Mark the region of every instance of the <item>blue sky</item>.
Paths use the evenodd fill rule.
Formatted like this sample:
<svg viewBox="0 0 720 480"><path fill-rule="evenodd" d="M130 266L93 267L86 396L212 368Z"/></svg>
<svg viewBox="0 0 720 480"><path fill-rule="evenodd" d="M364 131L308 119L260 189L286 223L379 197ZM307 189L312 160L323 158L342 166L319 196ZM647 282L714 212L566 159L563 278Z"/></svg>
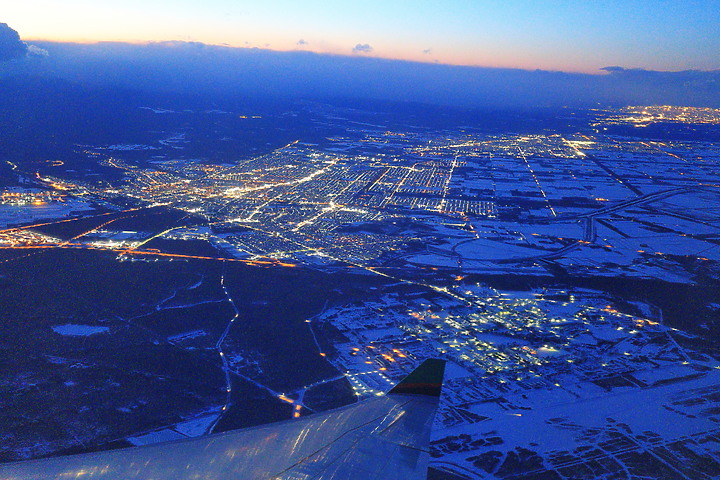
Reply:
<svg viewBox="0 0 720 480"><path fill-rule="evenodd" d="M6 22L20 33L23 39L93 42L100 41L126 41L137 42L179 40L245 47L250 46L284 51L302 49L318 52L351 55L358 44L371 46L357 55L451 64L592 72L609 65L671 71L690 69L713 70L720 68L720 0L553 0L434 0L355 0L269 0L253 2L238 0L64 0L22 0L3 7L1 22Z"/></svg>

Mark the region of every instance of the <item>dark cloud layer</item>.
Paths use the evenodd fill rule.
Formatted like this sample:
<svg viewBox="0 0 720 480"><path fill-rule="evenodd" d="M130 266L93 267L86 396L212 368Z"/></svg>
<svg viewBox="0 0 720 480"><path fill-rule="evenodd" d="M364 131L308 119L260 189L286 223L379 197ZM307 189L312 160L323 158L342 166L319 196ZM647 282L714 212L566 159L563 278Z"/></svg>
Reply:
<svg viewBox="0 0 720 480"><path fill-rule="evenodd" d="M601 68L601 70L611 73L621 73L626 71L626 69L620 66L609 66Z"/></svg>
<svg viewBox="0 0 720 480"><path fill-rule="evenodd" d="M26 44L20 40L19 34L5 23L0 23L0 62L3 62L23 57L27 54L28 48Z"/></svg>
<svg viewBox="0 0 720 480"><path fill-rule="evenodd" d="M346 56L317 54L305 51L277 52L255 48L232 48L180 42L170 42L141 45L106 43L87 45L43 42L36 45L50 52L50 56L39 62L28 62L5 69L6 73L57 77L105 87L119 87L153 91L216 95L238 95L257 98L344 98L410 101L430 104L478 107L593 107L599 105L630 105L671 104L720 108L720 71L659 72L612 67L595 75L542 71L464 67L377 59L362 55Z"/></svg>

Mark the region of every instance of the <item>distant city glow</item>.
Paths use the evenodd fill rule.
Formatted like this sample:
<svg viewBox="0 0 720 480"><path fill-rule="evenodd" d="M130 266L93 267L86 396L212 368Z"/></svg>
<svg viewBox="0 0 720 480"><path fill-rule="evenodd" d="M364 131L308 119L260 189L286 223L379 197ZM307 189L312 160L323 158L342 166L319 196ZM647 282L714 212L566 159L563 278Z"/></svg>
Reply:
<svg viewBox="0 0 720 480"><path fill-rule="evenodd" d="M19 32L23 39L82 42L119 41L136 43L175 40L241 47L253 47L284 51L304 50L322 53L365 56L462 65L593 72L610 65L657 70L720 69L720 37L716 26L720 24L720 2L713 0L691 2L676 0L579 2L514 0L505 2L482 2L463 0L440 2L380 1L352 2L341 0L330 3L313 0L302 2L279 0L264 2L213 0L202 2L159 0L144 2L135 0L92 2L85 0L58 2L47 0L25 0L4 6L2 20Z"/></svg>

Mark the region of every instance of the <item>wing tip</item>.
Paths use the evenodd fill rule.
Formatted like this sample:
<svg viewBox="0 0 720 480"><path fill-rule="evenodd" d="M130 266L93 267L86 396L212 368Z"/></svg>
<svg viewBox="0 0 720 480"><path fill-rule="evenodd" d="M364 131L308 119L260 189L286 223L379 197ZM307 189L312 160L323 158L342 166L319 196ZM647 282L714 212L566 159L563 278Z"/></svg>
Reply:
<svg viewBox="0 0 720 480"><path fill-rule="evenodd" d="M408 394L423 395L435 397L439 397L441 393L443 383L446 360L431 358L426 360L389 391L388 394Z"/></svg>

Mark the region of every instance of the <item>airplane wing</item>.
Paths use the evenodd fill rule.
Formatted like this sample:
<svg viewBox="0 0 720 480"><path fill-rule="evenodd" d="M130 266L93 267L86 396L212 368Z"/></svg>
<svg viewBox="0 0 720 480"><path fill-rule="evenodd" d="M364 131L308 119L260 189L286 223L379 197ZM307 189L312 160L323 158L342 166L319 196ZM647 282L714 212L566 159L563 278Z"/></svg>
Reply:
<svg viewBox="0 0 720 480"><path fill-rule="evenodd" d="M445 364L442 360L428 359L385 395L334 410L297 419L197 438L147 446L0 465L0 480L75 479L128 480L132 479L157 480L171 479L238 480L281 480L414 479L426 479L430 430L439 398Z"/></svg>

